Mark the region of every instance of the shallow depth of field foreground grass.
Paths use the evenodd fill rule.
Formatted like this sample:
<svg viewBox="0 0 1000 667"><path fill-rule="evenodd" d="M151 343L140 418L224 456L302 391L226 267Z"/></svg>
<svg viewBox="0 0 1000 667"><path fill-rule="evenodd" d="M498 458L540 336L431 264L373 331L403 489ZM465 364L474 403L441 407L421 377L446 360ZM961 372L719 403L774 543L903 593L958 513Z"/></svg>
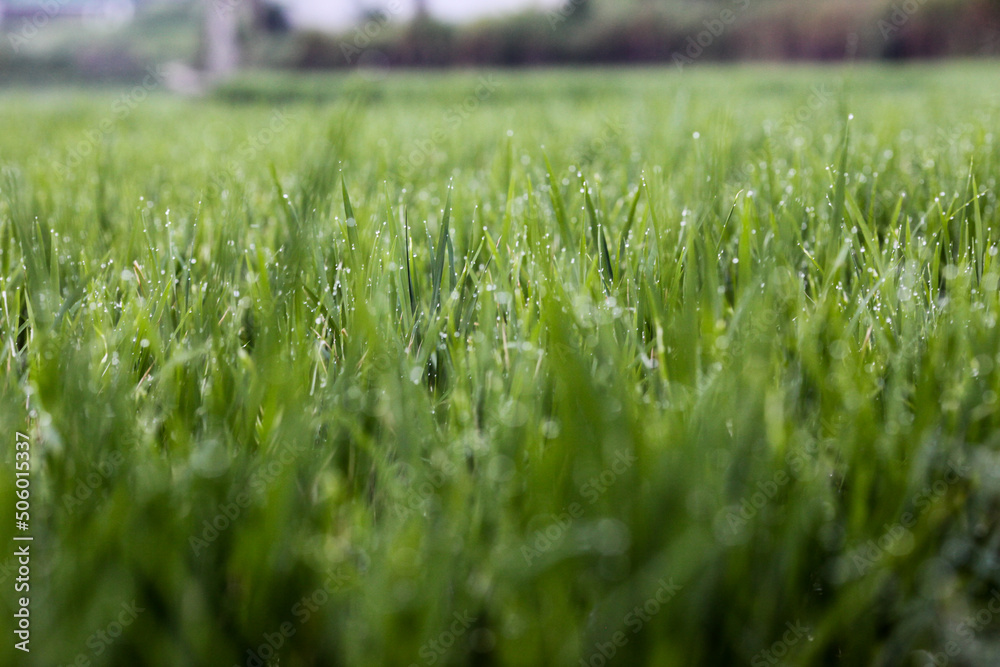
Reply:
<svg viewBox="0 0 1000 667"><path fill-rule="evenodd" d="M5 665L585 665L994 665L1000 652L1000 289L1000 71L991 63L899 69L699 69L632 72L462 74L234 82L209 99L184 101L161 94L9 91L0 96L0 369L0 422L3 426L0 540ZM14 430L32 440L32 652L14 650Z"/></svg>

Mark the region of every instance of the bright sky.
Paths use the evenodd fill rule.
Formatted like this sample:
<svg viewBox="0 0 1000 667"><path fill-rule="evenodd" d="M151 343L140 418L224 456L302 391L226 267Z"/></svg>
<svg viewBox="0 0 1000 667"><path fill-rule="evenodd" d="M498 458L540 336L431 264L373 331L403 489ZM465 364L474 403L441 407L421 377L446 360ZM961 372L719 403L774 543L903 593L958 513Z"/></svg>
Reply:
<svg viewBox="0 0 1000 667"><path fill-rule="evenodd" d="M391 6L400 6L400 18L411 16L416 5L415 0L281 0L289 8L293 21L333 29L342 29L350 26L361 11L366 8L387 10ZM439 19L451 21L465 21L485 16L521 10L531 7L551 8L561 6L564 0L427 0L430 11Z"/></svg>
<svg viewBox="0 0 1000 667"><path fill-rule="evenodd" d="M429 0L429 8L442 18L450 20L467 20L485 15L516 11L531 7L538 7L547 8L558 7L563 4L562 0Z"/></svg>

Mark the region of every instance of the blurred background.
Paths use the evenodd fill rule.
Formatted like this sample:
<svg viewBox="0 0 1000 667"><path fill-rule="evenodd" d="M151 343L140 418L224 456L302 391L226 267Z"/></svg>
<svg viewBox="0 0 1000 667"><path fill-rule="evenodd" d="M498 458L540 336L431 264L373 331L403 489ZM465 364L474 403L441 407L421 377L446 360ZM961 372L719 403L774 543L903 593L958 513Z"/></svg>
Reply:
<svg viewBox="0 0 1000 667"><path fill-rule="evenodd" d="M354 68L371 72L393 67L529 66L583 64L670 63L682 68L695 62L983 57L1000 54L1000 0L651 0L276 0L0 0L0 83L140 81L154 72L177 90L194 92L241 69L321 70Z"/></svg>

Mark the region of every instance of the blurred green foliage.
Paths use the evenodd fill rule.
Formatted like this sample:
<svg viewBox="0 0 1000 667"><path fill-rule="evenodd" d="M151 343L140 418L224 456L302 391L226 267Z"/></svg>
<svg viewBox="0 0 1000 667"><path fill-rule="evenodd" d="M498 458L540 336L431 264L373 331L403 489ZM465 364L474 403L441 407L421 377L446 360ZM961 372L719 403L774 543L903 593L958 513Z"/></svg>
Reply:
<svg viewBox="0 0 1000 667"><path fill-rule="evenodd" d="M789 0L569 0L563 7L546 11L534 10L458 25L437 22L431 15L407 22L389 2L372 3L366 13L359 12L358 25L340 34L325 33L308 24L289 24L290 16L265 2L181 0L139 4L133 21L121 22L74 18L50 18L51 13L42 8L33 16L14 16L0 24L0 84L123 82L141 80L149 67L177 62L200 68L204 63L206 11L236 12L241 65L250 69L271 68L298 70L403 67L498 66L514 67L555 64L669 63L681 66L715 61L899 59L958 57L990 57L1000 54L1000 4L994 0L824 0L806 3Z"/></svg>
<svg viewBox="0 0 1000 667"><path fill-rule="evenodd" d="M439 24L426 20L404 25L373 18L339 36L308 32L271 43L287 45L258 50L259 62L288 67L356 67L367 63L357 54L368 53L370 62L406 66L490 65L525 66L553 63L575 64L668 62L683 65L707 61L772 60L832 60L994 56L1000 53L1000 4L986 0L826 0L805 3L792 0L681 0L591 1L569 0L561 10L536 11L459 26Z"/></svg>

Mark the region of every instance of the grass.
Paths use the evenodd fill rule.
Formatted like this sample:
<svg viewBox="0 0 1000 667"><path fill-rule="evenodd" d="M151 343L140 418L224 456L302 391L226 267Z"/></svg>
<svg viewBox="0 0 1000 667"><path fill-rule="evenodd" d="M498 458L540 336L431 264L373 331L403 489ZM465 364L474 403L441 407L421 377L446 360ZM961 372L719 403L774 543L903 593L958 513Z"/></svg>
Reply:
<svg viewBox="0 0 1000 667"><path fill-rule="evenodd" d="M2 506L14 508L15 429L32 440L32 653L0 644L0 662L29 665L483 665L855 665L996 664L1000 626L989 603L999 587L998 294L1000 76L990 63L904 68L714 68L662 70L460 74L237 82L212 99L183 101L156 92L122 112L120 94L10 92L0 97L8 132L0 133L0 421L4 426ZM13 559L0 554L6 620L15 609ZM12 545L13 521L4 521L0 540Z"/></svg>

